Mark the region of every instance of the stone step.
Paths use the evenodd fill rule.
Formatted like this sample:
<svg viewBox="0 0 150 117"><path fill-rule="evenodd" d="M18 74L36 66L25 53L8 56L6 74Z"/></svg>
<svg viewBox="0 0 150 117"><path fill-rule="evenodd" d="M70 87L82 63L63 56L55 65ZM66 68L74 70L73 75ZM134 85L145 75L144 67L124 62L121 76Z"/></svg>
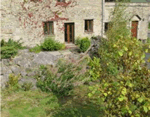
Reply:
<svg viewBox="0 0 150 117"><path fill-rule="evenodd" d="M65 43L67 49L76 48L78 47L74 44L72 43L71 43Z"/></svg>

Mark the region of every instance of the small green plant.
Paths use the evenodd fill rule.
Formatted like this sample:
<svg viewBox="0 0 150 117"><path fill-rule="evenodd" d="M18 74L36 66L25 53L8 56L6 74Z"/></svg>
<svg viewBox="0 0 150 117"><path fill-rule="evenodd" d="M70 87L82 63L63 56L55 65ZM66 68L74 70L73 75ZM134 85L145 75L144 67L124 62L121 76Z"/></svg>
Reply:
<svg viewBox="0 0 150 117"><path fill-rule="evenodd" d="M81 42L81 38L79 37L77 37L76 41L75 39L75 44L79 46L80 46Z"/></svg>
<svg viewBox="0 0 150 117"><path fill-rule="evenodd" d="M33 86L32 82L24 82L21 87L24 91L29 91Z"/></svg>
<svg viewBox="0 0 150 117"><path fill-rule="evenodd" d="M90 46L91 43L89 39L86 37L87 38L82 38L80 44L80 50L81 52L85 52Z"/></svg>
<svg viewBox="0 0 150 117"><path fill-rule="evenodd" d="M58 42L53 39L49 38L46 38L42 44L41 43L42 50L48 51L59 50L63 49L64 48L64 44L62 44Z"/></svg>
<svg viewBox="0 0 150 117"><path fill-rule="evenodd" d="M16 75L12 74L9 74L9 79L7 83L6 84L6 88L10 91L15 91L19 90L20 86L18 82L20 78L20 74Z"/></svg>
<svg viewBox="0 0 150 117"><path fill-rule="evenodd" d="M150 29L150 21L148 24L148 29Z"/></svg>
<svg viewBox="0 0 150 117"><path fill-rule="evenodd" d="M3 38L0 43L1 45L1 47L5 45L6 42L5 42Z"/></svg>
<svg viewBox="0 0 150 117"><path fill-rule="evenodd" d="M149 43L150 45L150 38L147 38L147 43Z"/></svg>
<svg viewBox="0 0 150 117"><path fill-rule="evenodd" d="M1 47L1 48L0 52L1 50L1 58L4 59L10 58L15 56L18 52L13 46L5 46Z"/></svg>
<svg viewBox="0 0 150 117"><path fill-rule="evenodd" d="M21 44L20 41L21 40L15 41L11 39L8 40L8 42L5 42L2 38L1 43L1 58L4 59L10 58L15 56L17 53L19 48L20 49L24 49L25 47L22 46L22 42Z"/></svg>
<svg viewBox="0 0 150 117"><path fill-rule="evenodd" d="M29 49L30 53L31 52L39 53L42 49L43 48L39 45L37 45L34 47Z"/></svg>

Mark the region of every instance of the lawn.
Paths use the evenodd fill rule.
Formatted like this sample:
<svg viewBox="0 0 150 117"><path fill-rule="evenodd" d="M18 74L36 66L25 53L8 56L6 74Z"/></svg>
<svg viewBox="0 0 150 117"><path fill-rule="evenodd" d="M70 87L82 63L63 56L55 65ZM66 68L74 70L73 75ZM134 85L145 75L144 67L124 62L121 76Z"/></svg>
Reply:
<svg viewBox="0 0 150 117"><path fill-rule="evenodd" d="M2 117L88 117L100 117L102 116L102 112L98 111L98 107L97 106L92 104L92 102L89 102L86 93L87 95L88 88L87 86L84 86L74 89L74 92L72 96L64 97L56 96L52 93L46 93L39 90L30 91L32 90L26 91L20 91L8 93L6 90L2 92L2 111L1 113Z"/></svg>
<svg viewBox="0 0 150 117"><path fill-rule="evenodd" d="M57 97L50 93L49 94L44 92L42 92L38 90L33 91L29 90L31 91L24 91L14 92L7 94L9 93L4 93L2 96L2 117L35 117L42 117L40 116L46 117L48 112L54 110L54 109L59 107L58 101Z"/></svg>

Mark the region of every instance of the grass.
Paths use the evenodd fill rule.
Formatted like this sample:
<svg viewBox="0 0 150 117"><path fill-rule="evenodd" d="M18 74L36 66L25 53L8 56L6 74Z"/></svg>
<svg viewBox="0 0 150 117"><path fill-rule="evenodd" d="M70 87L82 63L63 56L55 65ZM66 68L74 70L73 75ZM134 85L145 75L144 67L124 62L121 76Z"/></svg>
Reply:
<svg viewBox="0 0 150 117"><path fill-rule="evenodd" d="M55 96L51 93L45 93L38 90L34 90L36 91L25 91L13 92L9 94L5 93L2 96L2 117L16 117L14 116L21 117L41 117L41 116L45 117L50 116L50 115L49 111L54 110L54 109L59 107L58 100L56 96Z"/></svg>
<svg viewBox="0 0 150 117"><path fill-rule="evenodd" d="M72 96L66 97L57 97L53 94L51 93L46 93L39 90L29 91L20 91L8 93L7 90L3 91L2 94L2 109L1 113L2 117L100 117L102 116L102 112L99 111L97 106L93 104L93 103L89 101L87 94L89 91L87 84L74 89Z"/></svg>

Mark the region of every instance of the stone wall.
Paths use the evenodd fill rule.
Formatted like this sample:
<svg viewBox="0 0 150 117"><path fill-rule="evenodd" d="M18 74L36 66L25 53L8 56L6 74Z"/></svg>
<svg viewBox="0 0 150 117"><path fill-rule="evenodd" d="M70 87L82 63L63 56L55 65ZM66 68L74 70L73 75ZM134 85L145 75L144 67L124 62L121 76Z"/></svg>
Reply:
<svg viewBox="0 0 150 117"><path fill-rule="evenodd" d="M25 50L19 50L18 54L15 58L11 59L3 59L0 61L1 69L0 79L1 83L1 87L3 88L5 87L5 83L9 80L9 74L13 73L14 74L16 75L20 74L21 78L19 82L21 84L25 82L33 82L31 83L35 86L32 88L36 88L36 82L35 75L40 72L39 70L39 66L42 65L50 65L55 66L56 61L60 58L65 58L67 60L78 60L80 56L79 54L75 54L71 52L66 50L67 51L63 51L57 52L59 51L47 52L43 52L37 53L29 52L28 49L23 49Z"/></svg>

